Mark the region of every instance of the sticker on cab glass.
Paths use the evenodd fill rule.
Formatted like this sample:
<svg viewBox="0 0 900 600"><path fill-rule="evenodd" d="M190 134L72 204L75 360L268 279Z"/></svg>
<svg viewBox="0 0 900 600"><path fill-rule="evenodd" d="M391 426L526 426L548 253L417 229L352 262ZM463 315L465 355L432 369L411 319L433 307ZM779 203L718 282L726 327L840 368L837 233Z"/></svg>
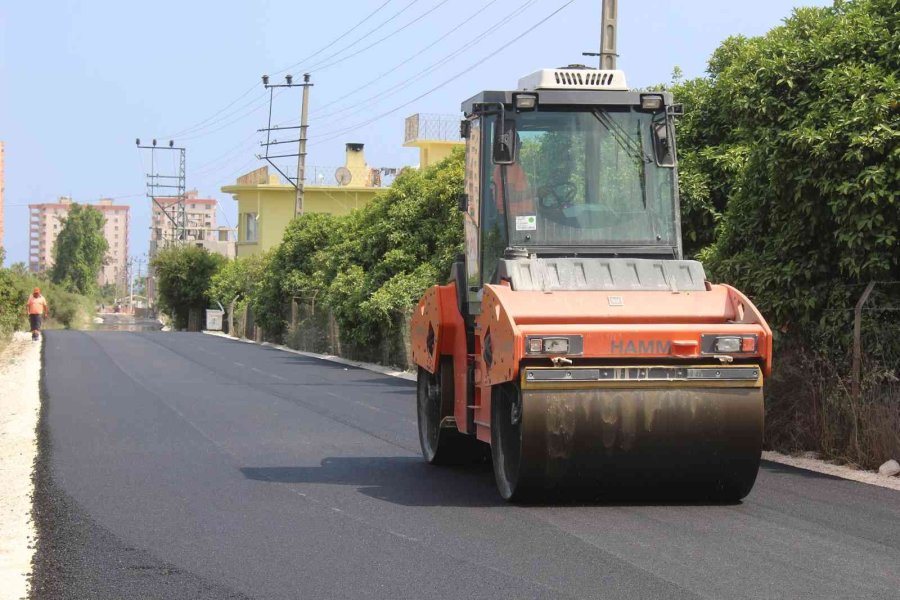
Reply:
<svg viewBox="0 0 900 600"><path fill-rule="evenodd" d="M531 231L536 230L536 215L524 215L522 216L516 216L516 227L515 227L517 231Z"/></svg>

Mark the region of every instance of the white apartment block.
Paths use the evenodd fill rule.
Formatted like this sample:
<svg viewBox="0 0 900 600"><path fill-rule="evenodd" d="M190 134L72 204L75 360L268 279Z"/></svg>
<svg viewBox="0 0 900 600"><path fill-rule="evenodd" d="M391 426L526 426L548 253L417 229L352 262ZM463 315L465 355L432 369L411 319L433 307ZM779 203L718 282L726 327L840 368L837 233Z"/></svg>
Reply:
<svg viewBox="0 0 900 600"><path fill-rule="evenodd" d="M207 198L200 198L197 190L188 191L185 198L185 209L187 221L187 242L218 241L218 230L216 218L217 200ZM151 230L150 240L151 254L158 248L163 248L176 240L176 227L169 215L173 215L174 211L173 205L177 204L179 198L169 197L159 197L152 201Z"/></svg>

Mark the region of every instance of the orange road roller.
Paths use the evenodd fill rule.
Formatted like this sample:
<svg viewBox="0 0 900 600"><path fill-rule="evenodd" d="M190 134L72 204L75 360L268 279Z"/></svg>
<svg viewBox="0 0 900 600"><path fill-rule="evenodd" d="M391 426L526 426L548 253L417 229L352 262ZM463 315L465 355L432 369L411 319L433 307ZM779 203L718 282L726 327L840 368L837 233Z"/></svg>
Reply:
<svg viewBox="0 0 900 600"><path fill-rule="evenodd" d="M465 251L453 266L450 283L429 288L416 306L411 326L412 356L418 367L417 402L419 434L423 456L431 464L464 463L485 458L489 444L498 491L507 501L581 488L600 493L647 488L700 493L728 502L748 495L758 473L763 435L763 383L772 367L772 335L766 321L744 294L727 285L710 284L700 262L683 259L674 124L680 110L668 92L631 92L621 71L572 67L542 70L522 79L515 91L485 91L464 102L461 132L466 144L465 191L459 202L464 215Z"/></svg>

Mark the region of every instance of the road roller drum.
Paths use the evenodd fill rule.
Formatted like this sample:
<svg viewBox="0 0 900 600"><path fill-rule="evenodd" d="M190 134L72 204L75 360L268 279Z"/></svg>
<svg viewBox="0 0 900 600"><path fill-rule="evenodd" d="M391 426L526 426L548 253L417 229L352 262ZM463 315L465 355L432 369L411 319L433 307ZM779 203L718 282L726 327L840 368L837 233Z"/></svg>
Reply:
<svg viewBox="0 0 900 600"><path fill-rule="evenodd" d="M752 487L759 467L763 426L763 401L761 388L686 388L521 390L514 383L498 387L492 399L492 443L495 471L501 495L508 499L537 494L589 489L602 493L644 492L653 489L733 500L745 497Z"/></svg>

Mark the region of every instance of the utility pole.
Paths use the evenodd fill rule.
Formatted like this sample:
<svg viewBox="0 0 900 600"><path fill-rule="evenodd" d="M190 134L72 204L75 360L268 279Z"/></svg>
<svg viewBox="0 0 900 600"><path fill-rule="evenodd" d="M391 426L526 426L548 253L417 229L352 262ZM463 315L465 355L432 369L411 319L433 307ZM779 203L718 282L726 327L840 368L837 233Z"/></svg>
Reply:
<svg viewBox="0 0 900 600"><path fill-rule="evenodd" d="M184 243L187 239L186 188L186 147L175 147L173 141L169 139L168 146L157 146L157 139L152 139L152 145L141 145L139 137L136 142L138 149L149 149L151 156L151 170L146 175L147 196L160 210L167 220L171 222L173 231L172 240L175 244ZM179 160L177 170L174 174L160 174L156 172L156 151L170 151L179 152ZM161 202L160 198L167 199L166 203Z"/></svg>
<svg viewBox="0 0 900 600"><path fill-rule="evenodd" d="M187 242L186 184L186 147L174 147L174 142L170 139L167 146L157 146L157 139L152 139L152 145L141 145L141 140L137 137L136 146L140 149L150 149L151 169L146 175L147 196L159 209L165 220L171 222L172 240L167 240L165 232L166 228L151 222L150 250L150 260L155 256L160 244L164 248L170 245L180 245ZM179 152L178 170L172 175L160 175L157 170L156 152L162 150ZM148 267L148 309L151 303L150 294L155 295L155 286L154 275ZM153 239L158 229L160 235L158 239Z"/></svg>
<svg viewBox="0 0 900 600"><path fill-rule="evenodd" d="M302 96L300 131L298 147L298 165L297 169L298 173L297 177L298 181L295 206L295 217L303 214L304 202L304 190L306 149L308 125L308 103L309 101L310 75L306 72L303 77L304 81Z"/></svg>
<svg viewBox="0 0 900 600"><path fill-rule="evenodd" d="M602 0L601 9L601 19L600 52L583 52L582 56L599 57L599 69L604 70L616 70L617 55L617 0Z"/></svg>
<svg viewBox="0 0 900 600"><path fill-rule="evenodd" d="M616 70L617 52L617 0L602 0L601 35L600 69L611 70Z"/></svg>
<svg viewBox="0 0 900 600"><path fill-rule="evenodd" d="M294 216L303 214L306 145L308 137L308 118L309 88L313 85L310 81L310 76L307 72L303 77L303 83L294 83L292 75L285 75L285 84L270 84L268 75L263 75L262 80L264 87L270 90L270 97L268 127L258 130L267 132L267 139L259 145L266 148L265 155L256 157L265 160L290 182L295 185L296 193ZM273 92L274 88L290 88L293 87L303 87L301 110L301 120L299 126L279 127L272 127L272 112ZM279 166L274 163L272 159L296 157L297 161L297 173L296 182L292 181L291 177L283 172ZM291 143L298 143L298 154L289 154L269 155L269 146ZM298 139L282 141L270 138L273 131L299 129Z"/></svg>

